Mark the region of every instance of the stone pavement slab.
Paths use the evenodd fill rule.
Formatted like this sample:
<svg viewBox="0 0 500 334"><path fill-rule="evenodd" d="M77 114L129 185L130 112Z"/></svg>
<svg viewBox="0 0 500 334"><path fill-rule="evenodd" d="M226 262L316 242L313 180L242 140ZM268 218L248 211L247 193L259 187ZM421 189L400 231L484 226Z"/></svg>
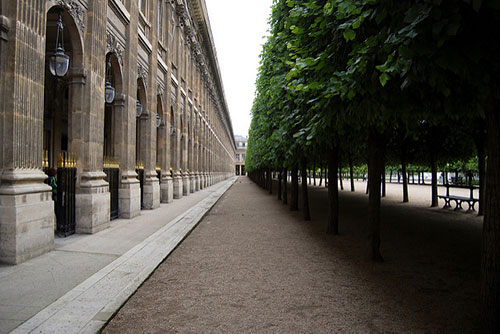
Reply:
<svg viewBox="0 0 500 334"><path fill-rule="evenodd" d="M77 235L63 239L57 239L55 246L57 250L17 266L0 266L0 278L2 282L0 289L0 332L4 333L16 328L12 333L64 333L97 332L135 290L185 237L232 184L235 177L166 205L157 210L143 211L140 216L130 220L114 220L110 229L91 235Z"/></svg>

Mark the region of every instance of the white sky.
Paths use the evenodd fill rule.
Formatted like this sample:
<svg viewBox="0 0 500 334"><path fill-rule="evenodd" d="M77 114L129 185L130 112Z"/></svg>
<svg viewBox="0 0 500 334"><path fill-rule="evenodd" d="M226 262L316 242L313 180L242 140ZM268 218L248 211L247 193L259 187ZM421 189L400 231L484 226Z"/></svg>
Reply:
<svg viewBox="0 0 500 334"><path fill-rule="evenodd" d="M269 17L272 0L205 0L217 53L226 99L231 117L234 134L247 136L251 118L250 114L255 92L255 84L260 54L265 40L263 36L267 35L268 26L267 22Z"/></svg>

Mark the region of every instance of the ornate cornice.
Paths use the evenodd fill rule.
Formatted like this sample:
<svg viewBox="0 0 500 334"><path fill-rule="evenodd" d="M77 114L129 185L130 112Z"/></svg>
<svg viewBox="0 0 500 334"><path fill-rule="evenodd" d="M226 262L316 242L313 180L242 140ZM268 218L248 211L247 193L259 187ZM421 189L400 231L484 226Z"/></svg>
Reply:
<svg viewBox="0 0 500 334"><path fill-rule="evenodd" d="M72 17L74 20L81 34L83 34L85 30L85 14L86 14L85 10L81 7L79 3L73 0L56 0L56 5L60 6L66 9Z"/></svg>
<svg viewBox="0 0 500 334"><path fill-rule="evenodd" d="M106 53L110 52L115 54L121 66L123 67L123 49L116 38L112 33L108 32L107 31L106 46Z"/></svg>

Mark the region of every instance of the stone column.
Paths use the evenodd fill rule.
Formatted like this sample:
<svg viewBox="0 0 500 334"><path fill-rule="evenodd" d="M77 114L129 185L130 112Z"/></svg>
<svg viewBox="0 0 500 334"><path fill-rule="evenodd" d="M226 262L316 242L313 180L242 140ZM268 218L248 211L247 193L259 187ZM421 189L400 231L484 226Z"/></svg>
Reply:
<svg viewBox="0 0 500 334"><path fill-rule="evenodd" d="M125 218L132 218L140 215L141 205L141 194L140 184L135 171L136 161L135 157L136 127L137 75L138 22L137 23L138 11L137 1L130 1L127 8L131 16L130 22L126 29L125 33L127 42L124 53L123 89L125 97L125 104L123 114L117 114L121 121L121 129L123 136L121 140L120 163L120 171L121 175L120 179L119 198L120 217Z"/></svg>
<svg viewBox="0 0 500 334"><path fill-rule="evenodd" d="M152 50L148 57L149 65L148 74L145 80L147 83L147 107L146 114L150 116L143 121L142 125L144 130L145 140L141 140L143 157L144 169L143 200L145 209L154 209L160 207L160 186L156 170L156 122L157 100L157 83L158 59L158 38L155 32L150 34ZM156 31L157 14L158 12L157 7L149 5L149 16L153 25L152 31Z"/></svg>
<svg viewBox="0 0 500 334"><path fill-rule="evenodd" d="M173 137L173 142L170 144L173 145L173 153L174 151L172 164L173 172L173 193L174 199L182 198L183 194L183 190L182 175L180 169L181 168L180 163L180 145L181 133L180 124L179 118L179 114L177 110L177 103L175 103L174 112L174 117L177 119L174 119L174 134L170 137Z"/></svg>
<svg viewBox="0 0 500 334"><path fill-rule="evenodd" d="M171 203L173 200L173 184L170 169L170 122L168 119L168 102L167 107L164 111L164 115L163 124L160 129L160 140L161 154L160 159L161 171L162 179L160 185L160 195L161 203ZM168 101L169 95L167 92L166 97L166 101ZM170 85L168 87L165 91L168 92Z"/></svg>
<svg viewBox="0 0 500 334"><path fill-rule="evenodd" d="M195 169L193 161L194 155L194 136L193 106L190 100L189 106L188 131L189 140L188 143L188 166L190 173L190 193L195 193L196 184Z"/></svg>
<svg viewBox="0 0 500 334"><path fill-rule="evenodd" d="M179 157L181 162L182 176L182 190L183 196L187 196L191 193L189 191L190 187L190 183L188 167L187 160L188 157L187 152L188 139L187 128L187 118L186 116L187 112L185 106L186 96L181 92L181 99L180 118L182 118L182 126L180 129L181 134L181 138L179 148L180 152L179 153Z"/></svg>
<svg viewBox="0 0 500 334"><path fill-rule="evenodd" d="M0 139L2 137L0 161L0 262L12 264L20 263L49 251L53 248L54 230L54 206L51 196L51 188L42 182L47 178L42 171L42 145L43 115L44 95L46 12L46 1L39 0L32 2L3 2L0 17L0 55L1 59L0 110Z"/></svg>

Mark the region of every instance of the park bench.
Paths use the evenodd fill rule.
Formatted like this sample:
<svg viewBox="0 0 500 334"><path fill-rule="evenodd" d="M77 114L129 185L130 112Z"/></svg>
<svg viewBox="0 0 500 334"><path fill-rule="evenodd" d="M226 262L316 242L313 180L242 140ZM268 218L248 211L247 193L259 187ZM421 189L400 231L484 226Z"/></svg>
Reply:
<svg viewBox="0 0 500 334"><path fill-rule="evenodd" d="M437 196L445 201L443 208L447 208L452 207L451 202L455 202L455 210L459 210L463 209L462 205L464 202L468 204L467 212L471 212L475 211L475 204L480 200L473 197L474 186L466 186L468 187L460 186L456 186L453 188L466 188L470 189L470 195L469 197L453 195L450 195L449 190L450 187L449 184L446 184L446 195L439 195Z"/></svg>

